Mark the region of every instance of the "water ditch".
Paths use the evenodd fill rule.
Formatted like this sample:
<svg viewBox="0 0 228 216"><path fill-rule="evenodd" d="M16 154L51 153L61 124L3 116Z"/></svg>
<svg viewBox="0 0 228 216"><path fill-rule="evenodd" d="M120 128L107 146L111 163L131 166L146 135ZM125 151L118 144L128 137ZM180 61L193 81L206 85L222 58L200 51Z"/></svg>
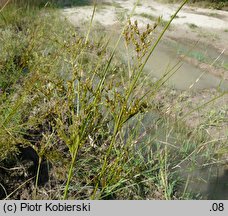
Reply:
<svg viewBox="0 0 228 216"><path fill-rule="evenodd" d="M193 194L195 198L199 195L203 199L228 199L228 175L227 166L214 164L204 166L200 165L200 159L196 159L197 166L190 162L181 164L182 165L175 168L175 172L184 179L184 183L181 187L182 191L186 190ZM228 81L214 75L206 72L187 62L180 62L181 66L170 79L166 83L170 88L189 91L200 91L206 89L211 89L216 88L222 91L228 91ZM145 67L145 72L158 79L174 65L179 61L178 57L180 49L185 51L186 54L190 48L185 44L169 40L161 42L158 46ZM166 129L166 125L161 124L154 129L154 127L159 121L160 117L159 114L149 113L142 120L144 129L142 129L141 134L145 133L145 128L150 131L146 136L150 136L150 138L163 143L169 143L169 145L174 146L178 149L180 144L180 140L178 140L178 134L174 132L167 139ZM217 58L221 62L228 62L228 56L222 55L217 51L208 46L205 51L204 47L197 46L196 52L203 52L212 61ZM121 58L127 61L127 56L123 41L121 41L117 51ZM112 38L117 39L117 36Z"/></svg>
<svg viewBox="0 0 228 216"><path fill-rule="evenodd" d="M162 77L164 73L167 73L175 64L179 63L180 68L168 79L166 84L169 86L179 90L193 90L195 91L204 89L217 88L222 91L228 91L228 81L207 72L187 62L180 60L179 55L180 49L185 51L184 52L186 55L190 48L183 44L173 41L168 40L160 43L148 61L144 69L147 73L154 77L158 79ZM228 56L222 55L220 57L220 53L213 49L208 47L208 50L205 50L204 53L206 52L211 60L211 64L213 63L213 59L220 58L216 61L224 62L228 65ZM127 60L126 51L123 42L121 42L118 48L118 53L126 62Z"/></svg>

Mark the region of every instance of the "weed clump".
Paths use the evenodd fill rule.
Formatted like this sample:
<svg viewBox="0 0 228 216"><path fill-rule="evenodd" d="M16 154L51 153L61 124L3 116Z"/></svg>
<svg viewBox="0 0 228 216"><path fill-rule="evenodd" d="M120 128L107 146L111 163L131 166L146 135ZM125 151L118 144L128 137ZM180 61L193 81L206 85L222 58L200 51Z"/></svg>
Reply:
<svg viewBox="0 0 228 216"><path fill-rule="evenodd" d="M144 178L148 178L146 182L150 181L149 174L138 174L139 170L144 173L153 161L145 163L133 146L133 141L131 136L124 133L123 127L127 122L146 110L148 106L146 98L142 101L136 92L141 88L136 86L137 77L121 86L119 77L128 78L124 72L127 68L125 64L118 65L119 60L112 59L113 64L110 59L111 54L108 47L103 45L105 41L101 42L90 40L66 25L64 21L59 20L53 12L48 12L39 11L36 16L29 17L20 24L16 21L5 25L1 31L3 43L1 47L3 59L1 66L1 117L0 136L1 164L8 170L20 162L16 159L8 159L17 157L19 151L24 152L28 147L33 149L36 153L34 162L36 174L32 180L24 185L31 189L31 182L35 179L35 188L30 199L38 196L39 177L42 173L42 163L47 159L52 165L51 182L59 180L55 187L59 187L61 182L67 185L65 192L65 198L72 196L79 199L92 198L136 198L138 193L134 184L141 184L144 191L149 191L149 184L143 185ZM20 186L27 179L26 175L32 178L34 174L30 172L20 177L20 181L13 187L11 183L7 187L4 179L9 179L13 182L15 178L6 171L1 180L8 198L15 198L19 196ZM64 195L60 187L57 194L49 194L57 199ZM136 52L145 55L144 49ZM68 175L62 170L69 170ZM137 58L143 58L139 54ZM147 29L148 33L153 30ZM122 140L125 135L125 141Z"/></svg>

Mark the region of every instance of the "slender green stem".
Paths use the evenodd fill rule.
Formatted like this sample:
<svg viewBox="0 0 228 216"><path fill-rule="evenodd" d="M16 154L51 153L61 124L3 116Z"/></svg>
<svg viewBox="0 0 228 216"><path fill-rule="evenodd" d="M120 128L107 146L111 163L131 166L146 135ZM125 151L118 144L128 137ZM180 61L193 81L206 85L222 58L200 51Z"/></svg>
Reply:
<svg viewBox="0 0 228 216"><path fill-rule="evenodd" d="M42 159L39 155L39 159L37 171L35 182L35 186L33 195L33 199L36 199L38 184L39 178L41 165Z"/></svg>
<svg viewBox="0 0 228 216"><path fill-rule="evenodd" d="M112 137L112 139L107 152L105 156L105 157L101 170L100 174L95 187L92 197L92 199L95 199L96 194L98 189L99 183L104 174L105 170L107 166L107 161L110 154L113 146L116 140L116 136L118 132L118 125L116 124L115 126L114 133Z"/></svg>
<svg viewBox="0 0 228 216"><path fill-rule="evenodd" d="M85 44L87 44L89 37L92 26L93 20L95 15L96 7L97 5L96 0L94 2L94 6L92 16L90 22L90 23L86 37Z"/></svg>
<svg viewBox="0 0 228 216"><path fill-rule="evenodd" d="M8 196L3 199L6 200L7 200L16 192L29 182L34 179L34 176L30 178L23 183L13 191L9 194L8 195Z"/></svg>
<svg viewBox="0 0 228 216"><path fill-rule="evenodd" d="M99 185L99 183L104 174L105 170L107 166L107 161L110 154L113 146L116 140L116 137L118 133L120 125L121 125L121 121L124 109L123 110L123 106L122 108L119 115L114 127L114 130L111 142L108 149L107 153L106 153L104 161L102 167L99 177L94 190L93 194L92 199L94 199Z"/></svg>
<svg viewBox="0 0 228 216"><path fill-rule="evenodd" d="M7 0L7 1L2 7L0 10L0 14L1 13L11 0Z"/></svg>
<svg viewBox="0 0 228 216"><path fill-rule="evenodd" d="M79 147L79 141L80 143L79 135L78 135L76 140L75 147L73 154L73 155L69 171L68 172L68 177L67 182L65 188L63 199L64 200L66 200L68 195L69 187L71 179L73 175L74 165L76 160Z"/></svg>

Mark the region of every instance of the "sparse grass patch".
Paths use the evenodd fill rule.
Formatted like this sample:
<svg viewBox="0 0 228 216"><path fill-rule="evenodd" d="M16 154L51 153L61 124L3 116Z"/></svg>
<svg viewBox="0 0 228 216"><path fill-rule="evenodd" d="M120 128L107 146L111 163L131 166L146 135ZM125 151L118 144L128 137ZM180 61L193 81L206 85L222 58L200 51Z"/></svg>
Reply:
<svg viewBox="0 0 228 216"><path fill-rule="evenodd" d="M157 18L149 14L145 13L141 13L141 14L138 15L145 18L146 18L152 21L155 21L156 19Z"/></svg>
<svg viewBox="0 0 228 216"><path fill-rule="evenodd" d="M209 13L209 16L213 17L217 17L220 16L216 13Z"/></svg>
<svg viewBox="0 0 228 216"><path fill-rule="evenodd" d="M165 27L167 25L168 21L165 21L162 17L158 17L158 18L152 15L145 13L140 13L142 14L137 14L140 16L148 19L154 22L156 22L156 24L162 26L160 27Z"/></svg>
<svg viewBox="0 0 228 216"><path fill-rule="evenodd" d="M198 28L198 26L192 23L188 23L190 24L186 24L192 29L194 29Z"/></svg>
<svg viewBox="0 0 228 216"><path fill-rule="evenodd" d="M227 71L228 69L228 62L223 62L222 67L226 69Z"/></svg>
<svg viewBox="0 0 228 216"><path fill-rule="evenodd" d="M189 53L189 56L194 58L198 60L199 61L204 62L206 58L204 54L200 52L194 51L193 51Z"/></svg>
<svg viewBox="0 0 228 216"><path fill-rule="evenodd" d="M215 40L220 38L218 34L216 32L212 33L205 32L201 31L199 31L199 36L207 38L210 38L211 40Z"/></svg>
<svg viewBox="0 0 228 216"><path fill-rule="evenodd" d="M121 9L122 7L120 3L114 1L112 2L103 2L102 5L108 6L112 6L116 8Z"/></svg>
<svg viewBox="0 0 228 216"><path fill-rule="evenodd" d="M218 126L218 128L221 124L227 124L228 122L228 107L226 106L224 106L218 109L214 110L213 109L209 111L209 112L205 114L206 119L203 125L203 126L207 127L214 126Z"/></svg>

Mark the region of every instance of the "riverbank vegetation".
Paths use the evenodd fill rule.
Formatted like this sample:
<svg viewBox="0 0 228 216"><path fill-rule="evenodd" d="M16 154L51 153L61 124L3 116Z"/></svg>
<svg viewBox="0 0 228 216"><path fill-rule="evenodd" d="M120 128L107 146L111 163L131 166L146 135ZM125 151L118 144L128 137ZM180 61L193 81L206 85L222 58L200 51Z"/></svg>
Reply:
<svg viewBox="0 0 228 216"><path fill-rule="evenodd" d="M222 154L226 155L225 139L210 139L202 125L193 130L182 120L187 116L182 116L177 107L173 106L173 112L176 116L167 114L163 108L167 105L157 101L160 96L170 98L174 94L164 86L167 79L178 69L178 65L168 72L161 78L153 82L143 70L147 60L160 40L152 37L156 26L147 25L146 29L142 31L138 27L137 21L133 22L129 20L120 36L124 38L126 47L134 46L133 64L129 62L123 62L115 53L117 46L110 48L106 34L97 36L89 23L86 33L71 26L65 18L60 17L59 12L45 4L41 7L24 6L21 0L20 5L10 4L1 9L0 28L0 164L0 193L1 199L137 199L180 199L201 198L202 194L195 194L188 190L188 180L184 179L181 169L187 170L197 165L202 166L212 163L218 164ZM182 102L185 94L180 94L178 98ZM211 99L221 98L224 92ZM213 119L219 116L211 115ZM29 159L33 164L23 159ZM181 115L179 119L177 113Z"/></svg>

